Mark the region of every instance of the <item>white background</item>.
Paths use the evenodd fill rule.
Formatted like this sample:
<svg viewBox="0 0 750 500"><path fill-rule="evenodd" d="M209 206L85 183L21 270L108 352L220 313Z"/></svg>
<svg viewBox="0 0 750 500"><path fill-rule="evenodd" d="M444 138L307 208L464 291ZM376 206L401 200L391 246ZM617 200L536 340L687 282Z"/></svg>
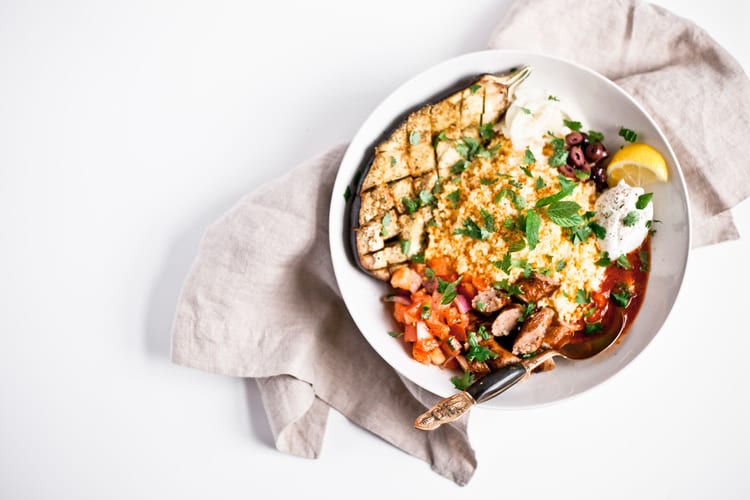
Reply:
<svg viewBox="0 0 750 500"><path fill-rule="evenodd" d="M469 431L480 463L473 481L463 489L431 472L426 464L399 451L332 411L321 459L313 461L277 453L255 384L174 366L169 361L170 328L177 297L204 228L245 193L334 144L347 141L378 102L409 77L446 58L483 48L508 2L495 0L453 1L198 2L194 1L56 2L0 1L0 378L0 498L111 498L453 498L466 493L508 498L750 498L750 392L748 388L747 257L750 253L750 203L742 203L733 213L746 239L695 250L681 296L670 319L648 349L612 381L575 399L539 410L504 412L476 409ZM658 1L701 25L750 71L749 6L744 1ZM542 29L572 29L566 19Z"/></svg>

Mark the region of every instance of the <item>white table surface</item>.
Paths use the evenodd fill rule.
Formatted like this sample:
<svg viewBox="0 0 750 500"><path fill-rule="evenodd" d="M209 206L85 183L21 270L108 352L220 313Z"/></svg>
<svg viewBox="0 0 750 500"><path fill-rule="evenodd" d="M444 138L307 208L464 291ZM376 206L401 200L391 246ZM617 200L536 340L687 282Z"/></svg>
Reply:
<svg viewBox="0 0 750 500"><path fill-rule="evenodd" d="M358 2L265 2L137 0L133 2L5 2L0 3L0 467L0 499L329 498L454 498L471 493L497 498L750 498L750 392L748 388L747 257L750 253L750 203L743 203L733 211L745 239L695 250L682 293L670 319L648 349L612 381L575 399L538 410L503 412L475 409L469 430L480 464L473 481L462 489L433 473L424 462L410 457L332 412L321 459L308 461L276 452L255 384L179 367L169 362L170 327L178 294L204 229L243 194L336 143L346 142L376 104L404 80L443 59L482 48L508 1L476 0L462 4L445 0ZM749 6L745 1L658 1L701 25L750 70Z"/></svg>

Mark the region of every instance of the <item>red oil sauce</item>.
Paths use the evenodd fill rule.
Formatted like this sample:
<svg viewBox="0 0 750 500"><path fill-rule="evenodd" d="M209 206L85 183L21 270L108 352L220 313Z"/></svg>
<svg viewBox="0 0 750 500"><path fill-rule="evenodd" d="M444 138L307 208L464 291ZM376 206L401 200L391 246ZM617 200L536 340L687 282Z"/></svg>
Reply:
<svg viewBox="0 0 750 500"><path fill-rule="evenodd" d="M578 342L589 341L597 336L606 334L619 326L618 315L622 313L623 329L623 335L625 334L636 317L641 306L645 295L650 267L650 237L647 237L640 247L627 254L628 268L624 267L613 260L611 265L606 268L604 280L599 290L592 293L592 301L594 305L584 316L580 324L581 330L577 331L573 337L572 342ZM614 294L619 295L620 301L628 300L625 307L618 303Z"/></svg>

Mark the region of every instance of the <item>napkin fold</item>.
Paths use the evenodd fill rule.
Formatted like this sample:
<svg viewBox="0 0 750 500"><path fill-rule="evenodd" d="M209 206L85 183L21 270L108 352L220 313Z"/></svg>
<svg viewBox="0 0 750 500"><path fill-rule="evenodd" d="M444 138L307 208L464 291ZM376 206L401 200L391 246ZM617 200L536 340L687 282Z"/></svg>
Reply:
<svg viewBox="0 0 750 500"><path fill-rule="evenodd" d="M438 398L401 377L375 353L357 329L344 306L333 273L328 244L328 211L333 181L346 146L339 146L248 195L206 231L195 261L183 287L173 324L172 360L178 364L225 375L255 378L278 450L312 459L320 455L329 408L334 408L354 422L410 454L428 462L435 471L461 485L468 483L478 464L468 438L466 417L428 433L413 429L413 419ZM513 3L490 39L491 48L517 48L554 54L586 65L609 77L637 98L664 129L683 167L690 193L696 246L739 237L728 210L750 194L750 171L742 137L750 127L750 83L737 62L699 27L659 7L631 0L541 0ZM576 12L577 29L543 29L569 17Z"/></svg>

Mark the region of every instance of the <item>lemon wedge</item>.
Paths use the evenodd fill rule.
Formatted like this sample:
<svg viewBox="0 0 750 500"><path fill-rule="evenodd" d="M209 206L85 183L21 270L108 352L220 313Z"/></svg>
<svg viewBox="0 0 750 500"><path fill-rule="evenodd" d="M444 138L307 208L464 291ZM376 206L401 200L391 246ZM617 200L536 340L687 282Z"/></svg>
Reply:
<svg viewBox="0 0 750 500"><path fill-rule="evenodd" d="M642 187L655 182L666 182L669 177L668 167L664 158L659 152L648 144L640 143L634 143L623 147L614 154L607 168L607 179L609 186L615 186L621 179L632 187Z"/></svg>

